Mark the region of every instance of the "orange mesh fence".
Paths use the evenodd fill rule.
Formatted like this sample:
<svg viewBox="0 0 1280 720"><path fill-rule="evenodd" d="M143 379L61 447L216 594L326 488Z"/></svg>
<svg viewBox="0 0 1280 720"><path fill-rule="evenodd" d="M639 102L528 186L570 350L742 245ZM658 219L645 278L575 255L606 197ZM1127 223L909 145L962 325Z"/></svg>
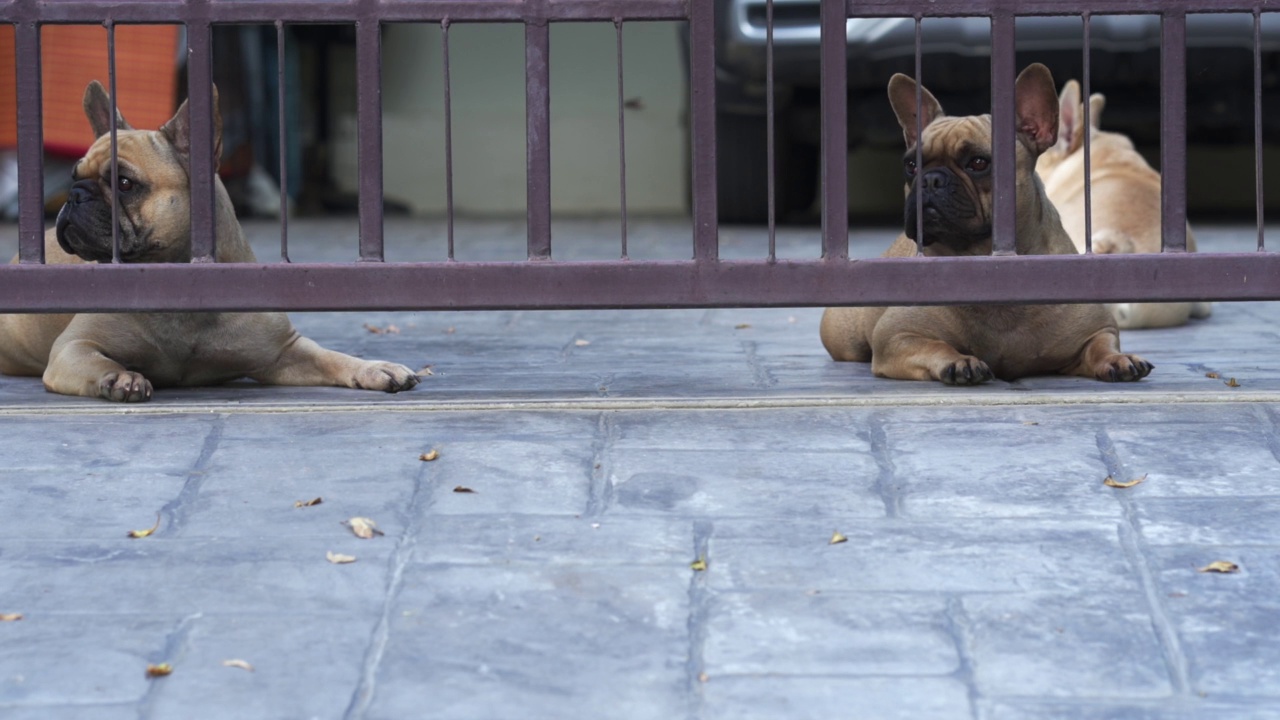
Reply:
<svg viewBox="0 0 1280 720"><path fill-rule="evenodd" d="M106 29L100 26L78 25L45 25L41 32L44 147L47 151L75 157L82 155L94 139L84 116L81 104L85 87L90 80L97 79L109 87ZM176 108L178 27L170 25L117 25L115 38L118 103L121 112L134 127L155 128L169 119ZM17 145L16 114L15 39L12 25L0 25L0 150Z"/></svg>

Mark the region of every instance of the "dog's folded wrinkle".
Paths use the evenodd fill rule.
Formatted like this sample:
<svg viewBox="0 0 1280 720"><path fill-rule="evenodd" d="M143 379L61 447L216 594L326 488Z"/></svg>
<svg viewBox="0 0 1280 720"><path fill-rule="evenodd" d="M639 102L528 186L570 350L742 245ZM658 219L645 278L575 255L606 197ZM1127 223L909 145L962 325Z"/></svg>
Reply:
<svg viewBox="0 0 1280 720"><path fill-rule="evenodd" d="M83 315L0 315L0 373L41 376L48 391L128 402L150 400L154 387L213 385L248 376L264 384L337 386L397 392L416 386L419 377L405 365L364 360L323 348L297 333L284 313L145 313ZM54 226L45 235L46 262L54 265L112 261L112 196L118 197L120 255L123 262L189 262L192 258L188 161L190 126L186 102L159 131L134 130L117 112L117 180L113 189L109 132L112 103L101 84L93 80L85 90L84 110L98 139L73 169L75 182ZM217 262L256 262L222 184L215 174ZM221 142L216 88L213 92L215 159Z"/></svg>
<svg viewBox="0 0 1280 720"><path fill-rule="evenodd" d="M868 362L877 376L900 379L935 380L954 385L978 384L996 378L1011 380L1032 375L1069 374L1109 381L1134 381L1146 376L1153 366L1141 358L1121 353L1117 323L1103 305L924 306L877 308L828 307L819 328L823 344L834 360ZM991 255L991 116L947 117L934 95L900 73L889 81L888 95L907 144L904 231L884 254L888 257L915 256L917 192L930 212L923 214L925 256ZM1042 64L1032 64L1019 75L1015 84L1017 189L1016 232L1018 254L1071 254L1077 252L1036 173L1036 158L1055 144L1058 132L1058 99L1050 73ZM914 167L916 141L920 143L922 167ZM917 139L916 114L920 114L923 129ZM915 107L918 88L921 107Z"/></svg>

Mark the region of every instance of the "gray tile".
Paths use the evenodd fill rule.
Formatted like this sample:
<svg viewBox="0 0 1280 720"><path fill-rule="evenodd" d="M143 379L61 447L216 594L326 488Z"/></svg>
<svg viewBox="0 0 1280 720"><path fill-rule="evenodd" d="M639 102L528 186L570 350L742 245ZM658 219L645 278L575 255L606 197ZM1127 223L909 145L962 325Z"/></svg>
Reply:
<svg viewBox="0 0 1280 720"><path fill-rule="evenodd" d="M715 525L708 552L708 584L718 590L786 589L897 592L1023 592L1077 589L1132 593L1139 586L1118 539L1115 524L1102 521L957 521L942 523L909 523L850 519L845 522L802 519L785 523L726 521ZM849 539L846 543L827 545L836 529Z"/></svg>
<svg viewBox="0 0 1280 720"><path fill-rule="evenodd" d="M533 567L520 569L414 566L405 571L404 586L392 614L390 635L368 717L394 719L414 716L425 711L436 718L512 717L560 717L567 713L587 716L667 719L684 715L687 704L687 568L610 568L604 571L582 566Z"/></svg>
<svg viewBox="0 0 1280 720"><path fill-rule="evenodd" d="M842 676L863 675L946 676L959 670L960 658L947 628L946 599L934 596L848 594L777 591L715 593L709 601L706 637L703 654L706 671L710 676L770 676L783 675Z"/></svg>
<svg viewBox="0 0 1280 720"><path fill-rule="evenodd" d="M743 452L672 449L619 449L609 454L606 470L613 484L610 515L652 514L709 517L884 517L886 504L876 488L879 469L865 442L852 438L850 452L812 452L778 449Z"/></svg>
<svg viewBox="0 0 1280 720"><path fill-rule="evenodd" d="M968 703L967 688L961 683L951 678L896 678L710 677L702 689L703 697L702 716L711 720L736 720L785 718L799 720L824 720L835 717L847 717L852 710L862 717L890 720L969 720L972 716Z"/></svg>
<svg viewBox="0 0 1280 720"><path fill-rule="evenodd" d="M1012 596L1001 595L965 597L963 604L974 667L974 681L983 696L1134 698L1164 698L1174 690L1154 628L1152 616L1140 591L1118 589L1112 592L1064 593L1022 593Z"/></svg>

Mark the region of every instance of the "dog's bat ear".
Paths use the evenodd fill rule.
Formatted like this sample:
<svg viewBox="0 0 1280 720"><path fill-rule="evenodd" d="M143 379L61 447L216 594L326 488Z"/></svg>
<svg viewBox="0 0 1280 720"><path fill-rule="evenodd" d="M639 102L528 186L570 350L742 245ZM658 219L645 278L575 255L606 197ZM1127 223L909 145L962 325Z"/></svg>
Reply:
<svg viewBox="0 0 1280 720"><path fill-rule="evenodd" d="M1100 129L1100 117L1105 107L1106 101L1105 96L1100 93L1093 93L1090 97L1090 123L1093 128Z"/></svg>
<svg viewBox="0 0 1280 720"><path fill-rule="evenodd" d="M110 130L110 120L113 109L111 99L102 84L96 80L91 80L86 88L83 100L83 109L94 133L96 138L108 134ZM132 129L116 107L115 112L117 130L128 130Z"/></svg>
<svg viewBox="0 0 1280 720"><path fill-rule="evenodd" d="M1018 133L1038 155L1054 145L1058 138L1059 113L1058 100L1052 76L1047 67L1035 62L1020 73L1015 83L1015 107Z"/></svg>
<svg viewBox="0 0 1280 720"><path fill-rule="evenodd" d="M1055 150L1064 154L1068 154L1076 150L1083 142L1083 105L1080 99L1080 84L1074 79L1066 82L1058 99L1059 107L1059 114L1058 133Z"/></svg>
<svg viewBox="0 0 1280 720"><path fill-rule="evenodd" d="M917 83L908 76L898 73L891 78L888 87L888 94L892 108L904 133L904 140L909 148L917 143L917 103L916 99ZM934 121L945 114L940 104L930 92L921 86L919 90L920 94L919 123L920 131Z"/></svg>
<svg viewBox="0 0 1280 720"><path fill-rule="evenodd" d="M190 114L188 101L184 100L173 117L159 129L175 148L183 164L189 168L189 161L191 146ZM213 133L213 159L214 171L218 171L222 150L222 121L219 109L219 98L216 86L211 86L212 95Z"/></svg>

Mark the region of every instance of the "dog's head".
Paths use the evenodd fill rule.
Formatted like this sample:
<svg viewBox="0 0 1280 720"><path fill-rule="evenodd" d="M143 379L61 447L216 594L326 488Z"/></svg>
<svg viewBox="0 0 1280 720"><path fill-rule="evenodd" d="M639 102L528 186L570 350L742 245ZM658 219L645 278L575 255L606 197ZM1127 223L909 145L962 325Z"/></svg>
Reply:
<svg viewBox="0 0 1280 720"><path fill-rule="evenodd" d="M134 130L116 110L117 146L117 174L116 191L121 259L126 262L188 262L191 258L190 223L189 163L191 138L188 107L185 100L172 118L156 131ZM73 183L66 202L56 218L56 235L61 248L88 261L112 261L112 174L110 128L112 101L100 83L92 80L86 89L82 105L97 139L73 168ZM216 87L213 91L215 167L221 150L221 127Z"/></svg>
<svg viewBox="0 0 1280 720"><path fill-rule="evenodd" d="M905 235L917 240L917 192L923 197L923 242L926 254L990 254L991 247L993 190L991 116L947 117L935 97L921 86L919 109L916 102L917 83L907 75L895 74L888 85L889 99L904 133L907 149L903 162L906 178ZM1051 73L1039 63L1027 67L1017 78L1015 107L1017 130L1016 150L1018 205L1035 191L1035 159L1056 142L1058 131L1058 101ZM916 145L921 145L921 165L916 167ZM921 130L917 138L917 113Z"/></svg>

